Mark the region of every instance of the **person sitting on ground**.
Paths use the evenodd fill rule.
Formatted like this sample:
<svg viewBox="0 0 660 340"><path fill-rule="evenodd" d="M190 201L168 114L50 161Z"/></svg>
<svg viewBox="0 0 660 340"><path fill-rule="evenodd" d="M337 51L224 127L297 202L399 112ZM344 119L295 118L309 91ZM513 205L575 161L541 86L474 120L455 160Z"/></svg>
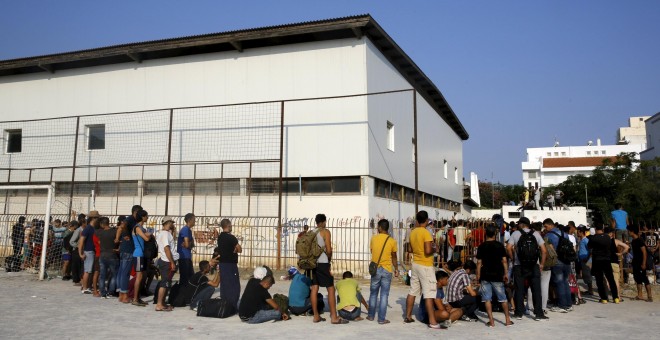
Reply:
<svg viewBox="0 0 660 340"><path fill-rule="evenodd" d="M640 236L639 227L635 226L632 226L628 228L629 233L633 240L631 243L633 258L632 262L633 274L634 279L637 286L637 295L634 300L643 300L643 291L642 286L644 286L646 290L648 299L645 301L653 302L653 298L652 287L646 274L647 262L649 258L644 241Z"/></svg>
<svg viewBox="0 0 660 340"><path fill-rule="evenodd" d="M280 310L280 308L273 299L268 291L276 281L272 275L267 275L260 279L256 278L252 278L248 281L240 301L238 312L241 320L250 324L256 324L271 321L284 320L288 320L289 318L285 311Z"/></svg>
<svg viewBox="0 0 660 340"><path fill-rule="evenodd" d="M190 295L190 309L196 310L200 301L210 299L220 283L220 274L219 270L215 270L210 280L207 276L210 272L212 268L216 267L218 263L216 258L214 258L209 261L204 260L199 262L199 271L190 278L188 284L185 288L188 292L184 293Z"/></svg>
<svg viewBox="0 0 660 340"><path fill-rule="evenodd" d="M436 321L441 322L441 328L449 328L452 323L460 319L463 314L462 308L454 308L449 304L445 304L444 299L445 299L444 288L448 285L449 275L446 271L442 270L436 272L437 295L434 301L434 312Z"/></svg>
<svg viewBox="0 0 660 340"><path fill-rule="evenodd" d="M336 284L338 295L338 303L337 308L339 316L344 319L351 321L359 321L363 319L360 315L361 313L360 303L364 305L368 311L369 307L361 293L361 290L357 281L353 278L353 274L349 271L345 271L342 276L342 280L338 281Z"/></svg>
<svg viewBox="0 0 660 340"><path fill-rule="evenodd" d="M464 264L462 269L458 269L451 274L448 281L448 287L446 297L449 304L455 308L463 308L464 314L460 319L464 321L472 321L476 322L480 320L475 313L481 300L476 290L471 287L469 275L474 272L476 268L476 264L472 261L468 261Z"/></svg>
<svg viewBox="0 0 660 340"><path fill-rule="evenodd" d="M288 272L291 283L289 290L289 311L295 315L313 315L310 295L312 281L306 276L300 273L295 267L291 267ZM317 296L318 310L321 314L325 306L324 304L322 295L318 292L317 294L322 296Z"/></svg>

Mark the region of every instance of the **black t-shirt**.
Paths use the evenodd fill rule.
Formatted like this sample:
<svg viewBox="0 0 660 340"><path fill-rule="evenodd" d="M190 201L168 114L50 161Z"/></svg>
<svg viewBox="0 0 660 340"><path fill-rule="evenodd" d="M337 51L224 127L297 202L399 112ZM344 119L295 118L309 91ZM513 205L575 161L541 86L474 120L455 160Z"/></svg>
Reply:
<svg viewBox="0 0 660 340"><path fill-rule="evenodd" d="M266 305L266 300L271 299L271 296L267 289L260 285L261 280L253 278L248 281L248 282L241 298L239 306L239 316L242 318L251 318Z"/></svg>
<svg viewBox="0 0 660 340"><path fill-rule="evenodd" d="M611 251L611 238L606 234L598 234L589 236L588 248L592 250L592 257L593 261L610 261Z"/></svg>
<svg viewBox="0 0 660 340"><path fill-rule="evenodd" d="M115 244L114 242L116 234L116 229L111 229L105 230L101 229L96 231L96 234L99 240L100 245L101 257L117 257L116 253L114 252Z"/></svg>
<svg viewBox="0 0 660 340"><path fill-rule="evenodd" d="M184 285L182 289L183 289L183 293L185 297L185 301L189 301L193 298L195 294L199 292L203 289L208 286L209 278L200 271L189 278L188 282L189 284Z"/></svg>
<svg viewBox="0 0 660 340"><path fill-rule="evenodd" d="M643 259L643 255L642 248L645 247L645 244L641 237L638 237L631 242L632 253L633 257L632 263L637 266L641 266Z"/></svg>
<svg viewBox="0 0 660 340"><path fill-rule="evenodd" d="M494 241L486 241L479 246L477 252L477 259L482 260L482 267L480 273L480 280L492 282L502 282L504 275L504 267L502 263L502 258L507 256L504 246L500 242Z"/></svg>
<svg viewBox="0 0 660 340"><path fill-rule="evenodd" d="M12 239L18 242L20 241L22 243L25 236L25 229L23 225L23 224L18 223L13 226L12 233Z"/></svg>
<svg viewBox="0 0 660 340"><path fill-rule="evenodd" d="M238 241L236 237L227 232L222 232L218 237L218 245L220 257L219 260L220 263L238 263L238 254L234 252L235 248L238 243Z"/></svg>

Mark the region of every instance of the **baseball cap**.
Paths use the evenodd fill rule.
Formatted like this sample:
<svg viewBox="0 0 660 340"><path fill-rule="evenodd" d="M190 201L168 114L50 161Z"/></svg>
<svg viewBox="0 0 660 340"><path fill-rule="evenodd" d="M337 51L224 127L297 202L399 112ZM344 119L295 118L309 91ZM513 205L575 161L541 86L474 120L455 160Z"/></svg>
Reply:
<svg viewBox="0 0 660 340"><path fill-rule="evenodd" d="M167 222L175 222L173 218L174 217L168 216L164 216L162 220L162 224L165 224Z"/></svg>
<svg viewBox="0 0 660 340"><path fill-rule="evenodd" d="M290 277L296 275L294 274L298 273L298 271L296 267L292 266L291 266L288 271L288 274Z"/></svg>
<svg viewBox="0 0 660 340"><path fill-rule="evenodd" d="M526 217L522 217L518 220L517 224L521 224L521 223L526 225L528 226L532 225L531 224L530 220Z"/></svg>

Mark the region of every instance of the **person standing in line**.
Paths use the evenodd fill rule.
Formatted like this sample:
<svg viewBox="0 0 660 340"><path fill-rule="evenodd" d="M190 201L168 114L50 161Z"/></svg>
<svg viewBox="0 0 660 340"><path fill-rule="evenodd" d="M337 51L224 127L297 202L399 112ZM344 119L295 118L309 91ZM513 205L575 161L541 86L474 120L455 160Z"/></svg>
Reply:
<svg viewBox="0 0 660 340"><path fill-rule="evenodd" d="M633 240L631 244L633 255L632 267L634 280L637 286L637 296L633 299L638 300L643 300L643 287L646 289L647 297L646 301L653 302L653 298L652 287L646 274L646 270L649 258L644 240L640 236L638 227L633 227L629 230Z"/></svg>
<svg viewBox="0 0 660 340"><path fill-rule="evenodd" d="M115 238L115 242L119 242L119 267L117 284L119 288L119 302L126 303L132 302L128 295L129 288L130 274L132 266L134 247L132 235L132 231L136 223L137 213L142 210L142 207L138 205L134 205L131 210L131 215L126 217L121 215L118 220L119 226Z"/></svg>
<svg viewBox="0 0 660 340"><path fill-rule="evenodd" d="M504 285L508 282L508 261L505 247L500 242L494 241L498 231L494 225L491 225L486 228L486 241L478 247L476 256L478 260L476 277L480 284L480 293L486 309L489 320L487 325L491 328L495 326L492 310L492 298L494 293L497 297L498 302L502 304L503 311L505 315L505 326L513 325L509 313L509 308Z"/></svg>
<svg viewBox="0 0 660 340"><path fill-rule="evenodd" d="M550 309L551 311L556 312L566 313L573 310L572 305L570 287L568 282L571 271L571 267L570 262L568 263L563 262L561 258L557 258L557 264L551 268L551 279L556 288L557 302L556 306ZM564 233L561 227L557 227L552 219L547 218L543 221L543 225L546 231L546 237L555 250L559 252L559 246L560 238L568 239L568 235Z"/></svg>
<svg viewBox="0 0 660 340"><path fill-rule="evenodd" d="M145 242L149 240L151 236L151 233L147 232L143 225L148 221L148 212L145 210L140 210L136 215L136 220L139 222L133 227L132 236L134 245L133 258L133 265L136 273L134 287L134 293L132 303L134 306L144 307L148 304L140 299L140 288L142 285L143 276L147 266L144 255Z"/></svg>
<svg viewBox="0 0 660 340"><path fill-rule="evenodd" d="M337 313L336 292L334 284L334 278L331 273L332 247L331 235L330 231L326 229L327 217L323 214L317 214L315 218L316 226L318 230L317 237L317 243L324 251L318 259L316 268L312 269L312 281L310 297L314 315L313 322L316 323L326 321L320 316L318 308L318 295L319 287L326 287L328 294L328 299L331 321L332 324L347 324L348 321L339 317Z"/></svg>
<svg viewBox="0 0 660 340"><path fill-rule="evenodd" d="M544 313L542 307L541 278L541 272L546 259L547 253L544 241L539 232L530 230L531 221L526 217L521 217L517 223L518 229L512 233L507 245L507 252L510 258L514 259L513 275L514 279L515 291L514 297L515 303L515 312L514 317L521 321L523 315L524 307L525 280L528 280L532 292L534 311L534 321L545 321L549 319Z"/></svg>
<svg viewBox="0 0 660 340"><path fill-rule="evenodd" d="M183 285L187 285L194 272L192 260L192 250L195 244L193 236L192 229L195 225L195 214L189 213L184 216L185 226L180 230L177 241L177 251L179 255L179 269L180 277L179 282Z"/></svg>
<svg viewBox="0 0 660 340"><path fill-rule="evenodd" d="M429 317L429 323L428 327L434 329L442 329L435 319L434 308L434 299L437 293L437 288L433 263L434 250L432 245L433 239L429 233L425 229L428 222L428 213L423 210L416 213L416 225L410 235L410 245L412 249L413 256L412 267L412 276L410 286L410 291L406 299L406 311L404 323L413 323L412 312L415 300L417 296L424 296L423 303L420 300L420 308L425 308Z"/></svg>
<svg viewBox="0 0 660 340"><path fill-rule="evenodd" d="M554 199L556 207L558 207L559 210L561 210L563 206L563 200L564 194L561 190L557 188L554 193Z"/></svg>
<svg viewBox="0 0 660 340"><path fill-rule="evenodd" d="M620 285L620 282L622 278L621 273L620 262L623 255L629 252L630 246L624 242L615 238L615 229L609 226L605 228L604 233L608 235L611 239L610 254L610 259L613 275L614 276L618 291L622 292ZM620 298L620 301L623 302L623 299Z"/></svg>
<svg viewBox="0 0 660 340"><path fill-rule="evenodd" d="M90 283L90 274L92 274L94 270L95 250L93 239L95 232L95 226L99 216L97 211L91 211L87 220L88 223L81 232L80 237L78 250L80 258L83 262L84 266L84 273L82 279L82 294L93 294L93 290L89 287Z"/></svg>
<svg viewBox="0 0 660 340"><path fill-rule="evenodd" d="M18 257L21 253L22 250L23 240L25 236L25 229L24 224L26 219L25 216L20 216L17 223L12 227L12 231L11 236L12 240L13 254L14 257Z"/></svg>
<svg viewBox="0 0 660 340"><path fill-rule="evenodd" d="M74 286L81 286L82 270L82 260L79 254L79 244L80 236L85 225L81 225L78 221L71 221L71 225L75 228L69 242L71 247L71 271L72 281Z"/></svg>
<svg viewBox="0 0 660 340"><path fill-rule="evenodd" d="M370 294L367 320L373 321L376 315L376 311L378 311L378 323L382 325L390 323L386 318L389 293L392 279L392 276L398 277L397 249L397 245L395 240L389 236L389 221L382 219L377 223L378 234L372 237L370 244L370 249L372 257L371 261L377 264L377 268L376 275L371 277L370 288ZM380 291L380 300L378 295Z"/></svg>
<svg viewBox="0 0 660 340"><path fill-rule="evenodd" d="M596 234L589 237L588 247L591 251L592 255L592 272L596 279L596 282L600 298L600 302L604 304L608 303L608 294L603 277L607 278L614 302L615 303L620 303L617 285L614 278L611 263L611 239L608 235L604 233L604 227L601 223L596 226Z"/></svg>
<svg viewBox="0 0 660 340"><path fill-rule="evenodd" d="M586 295L593 296L593 281L591 271L591 262L590 260L591 256L588 248L588 244L589 240L587 237L588 230L585 226L581 225L577 229L579 238L578 251L578 259L581 264L581 271L582 279L586 286L588 290L582 292L582 295Z"/></svg>
<svg viewBox="0 0 660 340"><path fill-rule="evenodd" d="M174 239L172 234L175 227L173 217L165 216L162 221L163 227L162 231L158 235L157 241L159 258L158 256L157 264L160 273L161 279L159 283L157 304L155 308L156 311L172 311L173 307L165 305L165 297L172 284L172 278L176 272L176 263L179 253L173 252L174 246Z"/></svg>
<svg viewBox="0 0 660 340"><path fill-rule="evenodd" d="M537 211L538 210L544 210L543 207L541 198L542 190L540 186L536 186L534 190L534 199Z"/></svg>
<svg viewBox="0 0 660 340"><path fill-rule="evenodd" d="M233 226L229 219L224 219L219 223L222 230L217 241L219 252L219 270L222 284L220 286L220 296L224 299L231 303L234 307L238 308L239 297L240 293L240 277L238 269L238 255L242 252L242 248L235 236L231 234Z"/></svg>
<svg viewBox="0 0 660 340"><path fill-rule="evenodd" d="M628 213L623 209L623 206L620 202L615 205L616 210L611 212L611 223L612 227L616 228L616 238L627 243L631 240L629 234L627 227L630 225L628 217Z"/></svg>
<svg viewBox="0 0 660 340"><path fill-rule="evenodd" d="M547 203L549 210L553 210L553 209L555 205L555 197L553 193L549 193L547 196L546 201L547 199Z"/></svg>
<svg viewBox="0 0 660 340"><path fill-rule="evenodd" d="M98 237L100 245L100 259L99 257L100 272L99 285L101 297L108 299L111 295L115 293L114 288L116 288L116 279L119 263L118 255L115 251L115 230L110 229L109 221L109 217L101 217L100 222L101 230L97 230Z"/></svg>

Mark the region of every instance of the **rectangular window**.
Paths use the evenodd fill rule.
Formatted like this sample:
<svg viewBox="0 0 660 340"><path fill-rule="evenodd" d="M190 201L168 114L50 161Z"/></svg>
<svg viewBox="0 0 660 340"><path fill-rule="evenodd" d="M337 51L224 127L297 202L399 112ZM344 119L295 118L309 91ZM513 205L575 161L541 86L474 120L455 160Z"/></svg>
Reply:
<svg viewBox="0 0 660 340"><path fill-rule="evenodd" d="M249 181L250 185L250 194L274 194L278 192L279 184L279 180L273 179L252 179Z"/></svg>
<svg viewBox="0 0 660 340"><path fill-rule="evenodd" d="M308 179L304 181L304 188L306 194L330 194L332 190L332 181L328 179Z"/></svg>
<svg viewBox="0 0 660 340"><path fill-rule="evenodd" d="M601 155L605 155L606 154L605 150L602 150L601 153Z"/></svg>
<svg viewBox="0 0 660 340"><path fill-rule="evenodd" d="M561 152L562 157L563 156L566 156L566 152Z"/></svg>
<svg viewBox="0 0 660 340"><path fill-rule="evenodd" d="M390 190L388 182L376 179L375 182L375 196L377 197L388 198L389 196L389 190Z"/></svg>
<svg viewBox="0 0 660 340"><path fill-rule="evenodd" d="M458 184L459 182L458 172L458 168L456 167L455 166L454 173L454 178L455 184Z"/></svg>
<svg viewBox="0 0 660 340"><path fill-rule="evenodd" d="M283 181L283 185L282 189L284 194L289 194L296 195L300 194L300 184L298 179L294 180L287 180Z"/></svg>
<svg viewBox="0 0 660 340"><path fill-rule="evenodd" d="M551 152L547 152L546 154L548 158L549 157L551 156Z"/></svg>
<svg viewBox="0 0 660 340"><path fill-rule="evenodd" d="M405 188L404 191L404 202L413 203L414 203L414 190L409 188Z"/></svg>
<svg viewBox="0 0 660 340"><path fill-rule="evenodd" d="M598 155L598 151L594 151L593 153L594 155Z"/></svg>
<svg viewBox="0 0 660 340"><path fill-rule="evenodd" d="M444 178L447 179L448 177L448 164L447 160L444 160L443 167L444 174Z"/></svg>
<svg viewBox="0 0 660 340"><path fill-rule="evenodd" d="M590 156L591 155L591 151L587 151L587 155Z"/></svg>
<svg viewBox="0 0 660 340"><path fill-rule="evenodd" d="M390 199L400 201L402 200L402 187L393 183L392 182L391 187Z"/></svg>
<svg viewBox="0 0 660 340"><path fill-rule="evenodd" d="M554 152L554 156L558 156L560 154L558 152Z"/></svg>
<svg viewBox="0 0 660 340"><path fill-rule="evenodd" d="M87 134L88 138L87 149L90 150L100 150L105 149L105 125L87 125Z"/></svg>
<svg viewBox="0 0 660 340"><path fill-rule="evenodd" d="M337 178L332 180L333 193L343 194L350 193L360 193L361 185L361 181L359 177L355 178Z"/></svg>
<svg viewBox="0 0 660 340"><path fill-rule="evenodd" d="M529 176L527 177L532 178L536 178L536 174L537 175L535 171L531 171L533 172L529 172Z"/></svg>
<svg viewBox="0 0 660 340"><path fill-rule="evenodd" d="M12 130L5 130L4 137L6 145L5 153L20 153L22 150L22 129L14 129Z"/></svg>
<svg viewBox="0 0 660 340"><path fill-rule="evenodd" d="M394 124L389 121L387 121L387 149L391 151L394 151Z"/></svg>

